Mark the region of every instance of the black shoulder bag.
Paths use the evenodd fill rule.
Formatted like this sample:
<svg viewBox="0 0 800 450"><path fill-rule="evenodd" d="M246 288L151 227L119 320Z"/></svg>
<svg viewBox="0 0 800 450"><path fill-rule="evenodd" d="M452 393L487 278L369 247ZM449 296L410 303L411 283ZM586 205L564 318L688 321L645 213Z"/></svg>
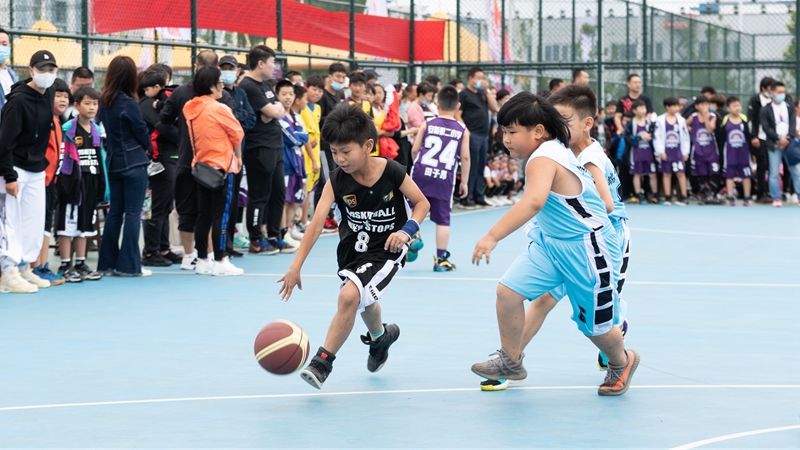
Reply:
<svg viewBox="0 0 800 450"><path fill-rule="evenodd" d="M195 145L195 140L192 121L190 121L190 127L192 135L192 149L194 154L195 164L192 170L192 176L194 177L198 184L212 191L219 191L224 185L227 174L222 170L214 167L206 163L197 160ZM232 159L231 164L232 166L233 161Z"/></svg>

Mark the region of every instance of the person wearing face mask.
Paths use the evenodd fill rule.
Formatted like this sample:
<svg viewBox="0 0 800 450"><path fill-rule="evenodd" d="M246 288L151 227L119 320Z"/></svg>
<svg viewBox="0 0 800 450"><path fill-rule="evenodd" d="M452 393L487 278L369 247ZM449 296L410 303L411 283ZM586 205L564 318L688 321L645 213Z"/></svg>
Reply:
<svg viewBox="0 0 800 450"><path fill-rule="evenodd" d="M766 147L766 136L763 129L760 124L760 113L762 109L771 102L771 87L775 80L770 77L764 77L760 82L760 89L759 93L752 96L749 101L747 107L747 115L750 126L750 133L753 137L750 143L751 152L755 158L756 164L756 187L757 203L770 203L769 190L765 181L769 163Z"/></svg>
<svg viewBox="0 0 800 450"><path fill-rule="evenodd" d="M0 122L0 174L4 179L4 183L0 188L0 201L4 201L5 216L0 224L0 271L0 292L31 293L50 286L49 282L33 274L29 264L37 260L43 243L41 234L45 224L45 208L46 202L45 171L48 166L46 154L51 131L55 126L53 111L55 92L51 87L56 79L57 67L55 58L49 51L41 50L31 56L29 71L31 78L15 83L6 98Z"/></svg>
<svg viewBox="0 0 800 450"><path fill-rule="evenodd" d="M482 175L482 170L486 165L489 146L490 125L489 120L489 112L495 113L499 111L495 95L491 92L487 92L488 84L485 80L484 72L477 66L471 68L468 72L468 85L459 94L460 109L456 113L455 120L462 121L470 132L469 144L470 148L470 159L472 163L470 168L468 192L467 197L461 200L462 208L473 209L479 206L490 206L485 200L483 195L484 185L484 179Z"/></svg>
<svg viewBox="0 0 800 450"><path fill-rule="evenodd" d="M772 96L772 102L761 109L760 116L760 123L766 137L765 141L769 162L769 190L774 207L782 207L782 194L780 186L780 173L781 163L790 172L795 186L800 186L800 165L788 165L784 157L785 151L789 144L796 128L796 113L788 105L786 101L786 87L781 81L774 81L771 88Z"/></svg>
<svg viewBox="0 0 800 450"><path fill-rule="evenodd" d="M436 89L433 85L423 80L417 87L417 96L416 100L410 103L408 107L408 126L412 128L421 128L427 120L431 120L437 118L429 108L429 106L433 100ZM413 134L412 139L416 136Z"/></svg>
<svg viewBox="0 0 800 450"><path fill-rule="evenodd" d="M7 97L10 92L11 88L18 80L18 78L14 71L6 63L9 59L11 55L10 37L4 29L0 28L0 114Z"/></svg>

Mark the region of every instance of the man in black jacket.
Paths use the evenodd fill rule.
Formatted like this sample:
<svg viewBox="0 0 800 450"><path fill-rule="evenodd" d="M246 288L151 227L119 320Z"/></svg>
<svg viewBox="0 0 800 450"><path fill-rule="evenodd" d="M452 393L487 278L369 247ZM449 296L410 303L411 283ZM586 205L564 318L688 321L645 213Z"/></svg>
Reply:
<svg viewBox="0 0 800 450"><path fill-rule="evenodd" d="M782 163L789 171L796 186L800 186L800 169L797 165L791 166L785 163L784 155L785 151L796 132L796 116L793 106L786 102L786 88L782 82L774 81L771 88L772 102L762 108L760 112L760 124L766 138L765 144L769 162L769 191L775 207L782 207L782 193L780 187L780 167Z"/></svg>
<svg viewBox="0 0 800 450"><path fill-rule="evenodd" d="M763 130L760 125L760 115L762 108L771 102L771 87L775 80L770 77L764 77L760 83L760 92L751 97L747 106L747 111L748 121L750 125L750 133L752 137L750 148L752 153L756 158L757 167L756 174L756 191L759 202L768 203L769 199L767 185L765 181L766 175L769 165L765 141L766 137Z"/></svg>
<svg viewBox="0 0 800 450"><path fill-rule="evenodd" d="M180 269L189 270L194 270L196 263L197 255L194 248L195 237L194 232L198 211L196 188L196 182L191 174L193 154L189 135L190 131L183 114L183 107L187 102L195 97L192 87L192 81L176 88L166 102L160 114L161 122L169 125L176 124L178 128L178 156L176 173L175 200L176 206L179 216L179 223L178 227L185 254ZM216 67L218 63L218 56L212 50L203 50L196 56L195 73L202 67ZM223 90L220 102L225 104L235 111L235 106L229 93ZM200 239L209 239L203 235Z"/></svg>
<svg viewBox="0 0 800 450"><path fill-rule="evenodd" d="M29 264L37 260L42 246L42 232L44 228L46 196L45 181L45 170L48 165L46 153L51 131L58 125L53 116L54 91L51 87L56 79L57 65L54 57L49 51L38 51L31 57L29 70L32 78L15 83L7 96L0 122L0 174L4 179L4 184L0 190L0 244L0 268L2 272L0 279L0 291L18 293L36 292L40 288L50 287L50 283L33 274Z"/></svg>

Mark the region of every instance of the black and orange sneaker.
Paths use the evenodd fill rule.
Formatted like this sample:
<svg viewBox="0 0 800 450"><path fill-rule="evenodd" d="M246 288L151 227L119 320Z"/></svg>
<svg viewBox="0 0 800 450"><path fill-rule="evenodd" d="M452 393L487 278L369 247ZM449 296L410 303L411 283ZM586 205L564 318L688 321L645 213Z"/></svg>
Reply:
<svg viewBox="0 0 800 450"><path fill-rule="evenodd" d="M614 366L609 364L604 382L598 387L598 395L605 396L618 396L622 395L628 390L634 373L640 362L640 355L635 350L629 349L625 351L629 359L624 366Z"/></svg>

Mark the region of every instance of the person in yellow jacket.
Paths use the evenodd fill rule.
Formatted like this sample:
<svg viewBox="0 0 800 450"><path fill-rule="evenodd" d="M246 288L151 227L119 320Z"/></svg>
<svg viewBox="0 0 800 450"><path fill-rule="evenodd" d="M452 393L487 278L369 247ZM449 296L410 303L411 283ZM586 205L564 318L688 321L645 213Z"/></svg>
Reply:
<svg viewBox="0 0 800 450"><path fill-rule="evenodd" d="M300 111L300 116L309 135L309 141L306 145L307 151L303 153L307 178L306 188L309 194L313 191L320 178L321 169L320 158L320 151L321 135L320 126L322 111L321 106L317 104L322 98L325 86L324 80L319 76L310 76L306 82L307 92L306 97L295 99L295 105L306 103ZM291 234L294 239L301 240L308 223L310 195L307 195L303 203L300 222L292 228Z"/></svg>

